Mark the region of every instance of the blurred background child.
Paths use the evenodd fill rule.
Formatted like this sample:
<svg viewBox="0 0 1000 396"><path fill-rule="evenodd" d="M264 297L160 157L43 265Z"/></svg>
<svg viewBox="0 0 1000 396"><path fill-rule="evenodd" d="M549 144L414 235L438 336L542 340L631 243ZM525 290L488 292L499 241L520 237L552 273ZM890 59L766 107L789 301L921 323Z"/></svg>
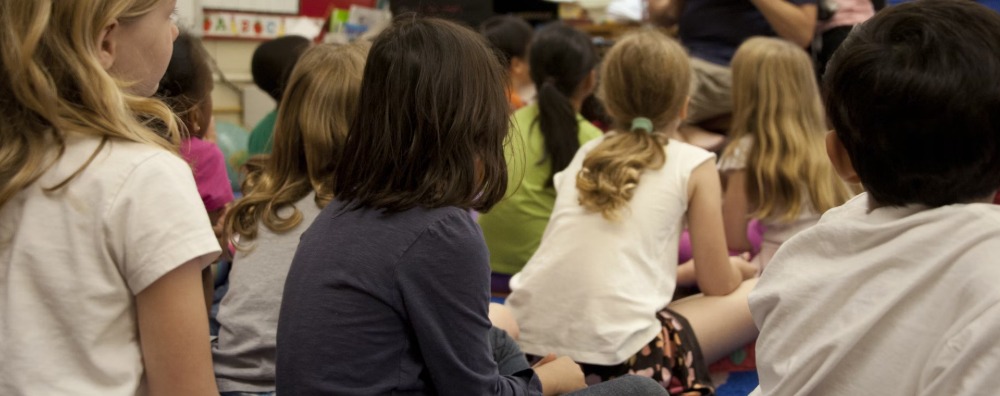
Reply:
<svg viewBox="0 0 1000 396"><path fill-rule="evenodd" d="M203 203L224 252L228 251L227 244L221 236L220 221L229 203L234 199L223 153L213 141L212 103L211 92L214 85L212 68L209 57L200 40L183 31L174 42L174 50L166 72L160 82L156 96L164 100L181 120L182 139L180 149L180 153L193 170L196 184ZM210 267L203 270L203 285L205 289L207 306L211 306L213 290L212 273Z"/></svg>
<svg viewBox="0 0 1000 396"><path fill-rule="evenodd" d="M256 85L275 100L276 108L261 119L251 132L248 144L248 154L251 156L270 153L272 148L272 137L274 130L278 111L284 88L292 70L301 55L312 44L309 40L301 36L289 35L262 43L255 51L251 61L251 74Z"/></svg>
<svg viewBox="0 0 1000 396"><path fill-rule="evenodd" d="M523 267L538 246L557 197L551 178L566 167L581 144L601 136L602 132L578 114L583 102L595 88L596 80L597 53L588 35L560 22L545 27L536 33L530 45L529 61L531 78L538 88L538 102L513 113L511 130L511 142L506 149L510 191L491 211L480 216L479 222L489 248L491 267L494 274L492 290L500 296L509 292L508 279Z"/></svg>
<svg viewBox="0 0 1000 396"><path fill-rule="evenodd" d="M825 114L809 57L802 49L787 41L774 38L757 37L748 40L740 46L733 58L733 128L730 135L733 139L725 151L719 165L723 178L725 192L723 206L727 242L730 249L738 251L752 251L752 244L748 237L748 222L752 219L759 219L764 228L760 251L753 261L763 269L782 243L797 233L815 224L826 210L840 205L849 199L850 191L835 173L825 154L824 136L827 131Z"/></svg>
<svg viewBox="0 0 1000 396"><path fill-rule="evenodd" d="M535 87L531 80L528 58L527 60L528 48L533 36L533 28L521 18L509 15L493 16L480 24L479 31L493 46L499 53L503 66L507 67L509 84L507 94L513 110L517 110L535 101Z"/></svg>

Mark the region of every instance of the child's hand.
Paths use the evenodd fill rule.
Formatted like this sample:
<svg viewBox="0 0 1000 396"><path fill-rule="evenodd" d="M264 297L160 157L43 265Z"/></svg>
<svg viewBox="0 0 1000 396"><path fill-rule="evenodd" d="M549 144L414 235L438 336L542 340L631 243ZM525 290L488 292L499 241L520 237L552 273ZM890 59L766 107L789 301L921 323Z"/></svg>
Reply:
<svg viewBox="0 0 1000 396"><path fill-rule="evenodd" d="M745 252L739 256L731 256L730 259L731 264L740 272L742 280L745 280L757 277L759 269L756 265L749 262L750 254Z"/></svg>
<svg viewBox="0 0 1000 396"><path fill-rule="evenodd" d="M549 354L544 358L533 366L534 369L539 378L542 385L543 394L547 396L568 393L587 387L582 371L579 365L566 356L557 357L553 354Z"/></svg>

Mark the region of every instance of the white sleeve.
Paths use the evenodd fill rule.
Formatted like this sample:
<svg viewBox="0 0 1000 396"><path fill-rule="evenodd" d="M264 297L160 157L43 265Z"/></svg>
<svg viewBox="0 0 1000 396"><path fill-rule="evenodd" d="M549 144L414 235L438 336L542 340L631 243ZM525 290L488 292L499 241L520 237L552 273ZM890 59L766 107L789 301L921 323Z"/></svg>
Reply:
<svg viewBox="0 0 1000 396"><path fill-rule="evenodd" d="M139 164L128 174L104 218L105 228L108 235L108 247L117 266L132 294L136 295L167 273L192 259L201 259L201 266L206 266L217 257L221 250L196 187L191 169L184 161L164 151L152 156Z"/></svg>
<svg viewBox="0 0 1000 396"><path fill-rule="evenodd" d="M599 144L605 139L602 136L591 140L585 143L580 147L567 167L553 176L553 181L558 193L559 188L562 184L562 179L565 177L571 177L572 181L572 185L567 187L575 188L577 175L582 168L582 164L588 154Z"/></svg>
<svg viewBox="0 0 1000 396"><path fill-rule="evenodd" d="M732 152L724 156L719 160L718 167L720 172L723 172L739 170L746 168L747 157L753 145L753 140L751 136L744 136L736 143L737 145Z"/></svg>
<svg viewBox="0 0 1000 396"><path fill-rule="evenodd" d="M926 367L921 377L920 395L958 395L990 393L1000 388L1000 343L995 342L1000 331L1000 305L994 304L971 322L963 326L961 331L942 343L937 352L931 356L931 361L926 362Z"/></svg>

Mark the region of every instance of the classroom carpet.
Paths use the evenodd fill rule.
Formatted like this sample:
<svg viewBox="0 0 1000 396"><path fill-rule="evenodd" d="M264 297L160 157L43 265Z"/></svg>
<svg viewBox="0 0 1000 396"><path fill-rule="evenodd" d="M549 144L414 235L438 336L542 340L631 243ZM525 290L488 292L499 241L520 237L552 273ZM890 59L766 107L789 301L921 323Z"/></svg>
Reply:
<svg viewBox="0 0 1000 396"><path fill-rule="evenodd" d="M735 371L729 373L728 377L723 384L717 386L716 392L716 396L746 396L759 385L759 380L756 371Z"/></svg>

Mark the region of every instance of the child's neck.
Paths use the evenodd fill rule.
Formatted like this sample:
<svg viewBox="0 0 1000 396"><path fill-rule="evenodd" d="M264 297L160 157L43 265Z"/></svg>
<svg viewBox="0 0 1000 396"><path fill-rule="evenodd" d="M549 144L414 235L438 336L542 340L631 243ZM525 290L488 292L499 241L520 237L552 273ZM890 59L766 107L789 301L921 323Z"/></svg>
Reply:
<svg viewBox="0 0 1000 396"><path fill-rule="evenodd" d="M965 201L951 203L954 204L970 204L985 203L992 204L995 198L998 191L994 191L986 196ZM868 197L868 212L870 212L883 207L889 206L878 202L870 195Z"/></svg>

